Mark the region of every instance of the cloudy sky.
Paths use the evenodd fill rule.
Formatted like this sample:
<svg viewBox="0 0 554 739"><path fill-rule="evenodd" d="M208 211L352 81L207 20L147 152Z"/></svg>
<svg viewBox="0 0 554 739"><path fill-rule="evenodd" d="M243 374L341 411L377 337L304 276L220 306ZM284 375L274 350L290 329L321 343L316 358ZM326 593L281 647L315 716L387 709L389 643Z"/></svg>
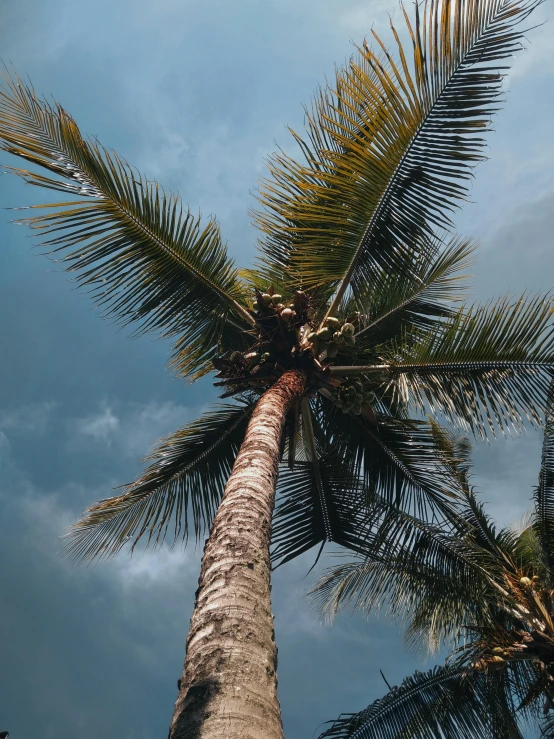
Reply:
<svg viewBox="0 0 554 739"><path fill-rule="evenodd" d="M157 438L193 418L216 396L207 381L185 388L166 369L168 346L149 337L131 341L124 332L98 319L86 297L33 249L26 230L9 223L13 213L0 213L0 506L2 526L0 580L0 726L15 739L157 739L165 737L176 691L199 566L199 552L195 547L126 556L89 568L73 567L59 556L59 537L85 506L136 476L142 456ZM247 219L253 188L275 143L288 144L285 124L302 127L302 103L369 30L387 28L389 13L400 19L396 0L117 0L22 0L4 4L0 13L0 54L46 94L51 94L73 114L81 127L206 214L217 214L233 255L244 265L252 258L255 234ZM459 230L483 245L474 272L477 297L551 289L553 280L554 166L554 36L551 21L529 34L528 50L516 59L503 112L497 117L490 141L490 161L480 166L469 204L459 218ZM279 655L279 687L287 739L310 738L321 723L344 711L357 710L386 691L379 669L394 683L413 670L433 663L404 649L401 632L383 619L368 621L345 615L330 629L315 618L305 598L310 556L277 572L273 592ZM540 438L533 430L524 437L477 448L475 482L503 524L516 520L525 512L538 467ZM6 175L0 177L0 207L27 205L38 195ZM545 21L554 11L549 1L537 11L536 21Z"/></svg>

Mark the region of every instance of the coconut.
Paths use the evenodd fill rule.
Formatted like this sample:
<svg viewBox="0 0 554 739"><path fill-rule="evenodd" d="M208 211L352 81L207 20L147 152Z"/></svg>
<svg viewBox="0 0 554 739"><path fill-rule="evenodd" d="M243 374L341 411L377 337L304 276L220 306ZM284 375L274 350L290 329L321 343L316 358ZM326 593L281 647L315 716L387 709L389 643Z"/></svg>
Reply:
<svg viewBox="0 0 554 739"><path fill-rule="evenodd" d="M248 363L248 364L252 365L256 363L260 358L260 354L257 352L252 352L245 355L244 358Z"/></svg>
<svg viewBox="0 0 554 739"><path fill-rule="evenodd" d="M330 329L334 330L338 329L340 326L340 320L334 317L329 316L325 319L325 323Z"/></svg>
<svg viewBox="0 0 554 739"><path fill-rule="evenodd" d="M344 336L344 340L346 344L346 345L351 346L355 345L355 337L351 335L347 334L345 335Z"/></svg>
<svg viewBox="0 0 554 739"><path fill-rule="evenodd" d="M528 587L532 585L532 582L530 578L523 576L525 577L520 578L520 584L524 587Z"/></svg>
<svg viewBox="0 0 554 739"><path fill-rule="evenodd" d="M307 339L310 343L312 343L318 339L318 335L316 332L312 332L308 334Z"/></svg>
<svg viewBox="0 0 554 739"><path fill-rule="evenodd" d="M271 299L274 304L277 304L281 302L283 296L279 294L276 293L271 296Z"/></svg>
<svg viewBox="0 0 554 739"><path fill-rule="evenodd" d="M241 360L242 360L243 356L241 352L237 351L233 351L230 356L230 361L237 362Z"/></svg>
<svg viewBox="0 0 554 739"><path fill-rule="evenodd" d="M327 350L327 357L331 359L333 359L337 356L338 352L338 347L333 343L331 344L330 344Z"/></svg>
<svg viewBox="0 0 554 739"><path fill-rule="evenodd" d="M321 339L326 340L330 340L332 337L332 333L330 329L326 327L324 327L317 332L317 336Z"/></svg>
<svg viewBox="0 0 554 739"><path fill-rule="evenodd" d="M281 311L281 317L284 321L288 322L294 317L295 313L294 311L289 308L285 308L285 309Z"/></svg>
<svg viewBox="0 0 554 739"><path fill-rule="evenodd" d="M266 304L268 304L272 302L272 296L268 293L264 293L263 295L262 293L262 298Z"/></svg>
<svg viewBox="0 0 554 739"><path fill-rule="evenodd" d="M342 327L341 332L347 336L353 336L355 329L354 325L350 323L345 323Z"/></svg>

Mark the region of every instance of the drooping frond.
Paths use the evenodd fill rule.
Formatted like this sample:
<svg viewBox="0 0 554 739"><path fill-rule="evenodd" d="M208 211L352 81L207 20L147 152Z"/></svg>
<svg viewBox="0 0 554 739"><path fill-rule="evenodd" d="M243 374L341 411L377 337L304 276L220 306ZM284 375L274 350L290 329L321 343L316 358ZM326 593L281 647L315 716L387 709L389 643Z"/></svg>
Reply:
<svg viewBox="0 0 554 739"><path fill-rule="evenodd" d="M407 510L412 510L425 517L434 507L437 511L446 501L455 497L459 492L459 482L448 467L447 452L440 437L435 434L432 425L426 422L412 419L400 419L367 410L357 416L343 413L324 401L317 419L328 442L333 444L344 458L350 460L355 473L362 476L367 495L375 494Z"/></svg>
<svg viewBox="0 0 554 739"><path fill-rule="evenodd" d="M411 49L405 48L393 26L398 51L394 58L374 32L377 52L364 45L344 69L337 71L334 85L318 91L307 114L306 139L292 132L304 158L300 163L279 150L269 161L269 178L260 184L261 211L256 218L263 233L261 263L272 274L281 274L309 289L318 285L335 296L329 312L334 315L349 287L356 296L364 294L382 271L400 271L408 265L404 257L407 250L416 254L423 249L434 228L450 227L449 213L467 193L466 183L476 162L483 158L484 134L498 105L502 79L511 56L521 47L522 23L539 2L535 0L428 0L422 7L416 3L414 23L404 12Z"/></svg>
<svg viewBox="0 0 554 739"><path fill-rule="evenodd" d="M502 673L477 673L457 664L450 666L439 666L425 673L416 672L397 687L359 713L343 715L326 731L320 735L319 739L491 739L524 739L512 711Z"/></svg>
<svg viewBox="0 0 554 739"><path fill-rule="evenodd" d="M238 450L243 439L253 405L247 401L236 405L221 405L161 441L147 458L150 464L136 481L127 485L123 494L95 503L69 531L66 552L76 560L90 560L114 555L128 542L132 541L134 546L143 536L157 544L165 538L171 525L174 527L173 538L187 538L192 518L192 527L197 536L209 526L219 503Z"/></svg>
<svg viewBox="0 0 554 739"><path fill-rule="evenodd" d="M554 577L554 383L550 386L545 415L545 427L544 431L539 482L534 492L534 524L533 528L537 535L541 548L545 566L551 571L551 577Z"/></svg>
<svg viewBox="0 0 554 739"><path fill-rule="evenodd" d="M382 501L374 501L367 518L363 552L354 559L329 568L312 588L311 596L318 611L328 619L333 619L339 609L350 608L367 613L383 610L392 618L401 620L408 628L407 634L411 642L435 650L444 639L457 639L467 623L478 618L480 623L490 623L492 606L499 595L489 582L490 558L470 543L472 531L454 511L450 511L450 524L428 524Z"/></svg>
<svg viewBox="0 0 554 739"><path fill-rule="evenodd" d="M554 739L554 713L550 713L545 716L541 724L541 735L542 739Z"/></svg>
<svg viewBox="0 0 554 739"><path fill-rule="evenodd" d="M511 304L508 298L483 306L462 309L449 320L429 331L422 331L418 339L395 343L389 348L383 347L381 371L386 373L383 383L388 383L405 403L411 404L421 411L437 412L485 437L488 430L505 432L514 427L520 427L525 420L541 423L554 363L554 334L551 323L552 302L549 297L540 296L532 299L523 298Z"/></svg>
<svg viewBox="0 0 554 739"><path fill-rule="evenodd" d="M241 303L243 298L236 271L221 239L218 225L213 220L202 226L199 217L184 209L178 197L164 192L158 184L146 179L116 154L94 140L83 138L76 124L63 108L39 99L32 88L13 76L5 75L0 95L0 147L48 172L43 174L16 167L7 168L30 184L63 193L69 200L32 208L48 209L47 213L23 219L40 236L47 252L61 258L62 265L76 276L77 282L88 287L91 295L104 314L125 323L136 322L140 331L153 330L177 339L173 362L184 376L197 376L212 368L210 361L219 342L232 341L234 348L245 346L243 334L254 321Z"/></svg>
<svg viewBox="0 0 554 739"><path fill-rule="evenodd" d="M272 557L276 563L283 564L315 546L327 542L338 544L354 551L359 551L363 545L364 523L367 513L366 502L360 482L341 458L331 450L321 451L316 461L297 461L292 470L283 466L280 472L278 487L279 498L274 517L272 539L273 548Z"/></svg>
<svg viewBox="0 0 554 739"><path fill-rule="evenodd" d="M272 560L281 565L317 545L332 542L358 552L362 546L365 528L364 521L367 516L366 501L360 477L352 469L339 451L327 443L314 421L309 401L304 399L301 405L301 432L299 436L303 447L297 455L298 461L290 468L281 468L278 485L278 501L274 517L272 532Z"/></svg>
<svg viewBox="0 0 554 739"><path fill-rule="evenodd" d="M454 539L443 534L435 527L427 527L401 511L396 511L394 518L390 513L375 531L366 536L366 555L327 569L311 591L314 602L321 613L331 620L339 610L350 607L367 613L383 609L390 616L408 623L423 600L433 607L434 615L427 625L426 641L439 639L447 634L456 635L468 612L468 593L483 595L483 582L480 578L479 566ZM410 546L399 546L399 539L402 534L410 538ZM438 614L446 608L449 612L440 618L444 628L438 622ZM392 540L385 542L381 539L386 531Z"/></svg>

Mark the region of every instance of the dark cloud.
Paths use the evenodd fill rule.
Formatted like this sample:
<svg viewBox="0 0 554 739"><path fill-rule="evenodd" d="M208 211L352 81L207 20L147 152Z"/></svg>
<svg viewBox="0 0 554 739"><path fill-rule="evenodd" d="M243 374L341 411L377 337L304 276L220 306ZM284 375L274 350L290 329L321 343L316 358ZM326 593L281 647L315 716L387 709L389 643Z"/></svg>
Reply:
<svg viewBox="0 0 554 739"><path fill-rule="evenodd" d="M531 293L552 291L554 284L554 191L549 194L510 213L492 236L489 243L481 249L476 266L476 284L481 294L502 294L506 292L516 293L523 290Z"/></svg>

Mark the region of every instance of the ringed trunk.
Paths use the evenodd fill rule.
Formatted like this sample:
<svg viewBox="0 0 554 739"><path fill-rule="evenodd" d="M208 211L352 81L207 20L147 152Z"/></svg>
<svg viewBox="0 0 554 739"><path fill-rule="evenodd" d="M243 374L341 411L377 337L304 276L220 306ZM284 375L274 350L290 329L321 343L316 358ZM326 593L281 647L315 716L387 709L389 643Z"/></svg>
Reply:
<svg viewBox="0 0 554 739"><path fill-rule="evenodd" d="M260 399L253 413L205 546L194 610L187 639L185 663L168 739L283 739L279 702L277 698L277 658L270 593L270 562L269 551L281 439L286 416L293 404L301 399L306 385L306 376L298 370L288 370Z"/></svg>

